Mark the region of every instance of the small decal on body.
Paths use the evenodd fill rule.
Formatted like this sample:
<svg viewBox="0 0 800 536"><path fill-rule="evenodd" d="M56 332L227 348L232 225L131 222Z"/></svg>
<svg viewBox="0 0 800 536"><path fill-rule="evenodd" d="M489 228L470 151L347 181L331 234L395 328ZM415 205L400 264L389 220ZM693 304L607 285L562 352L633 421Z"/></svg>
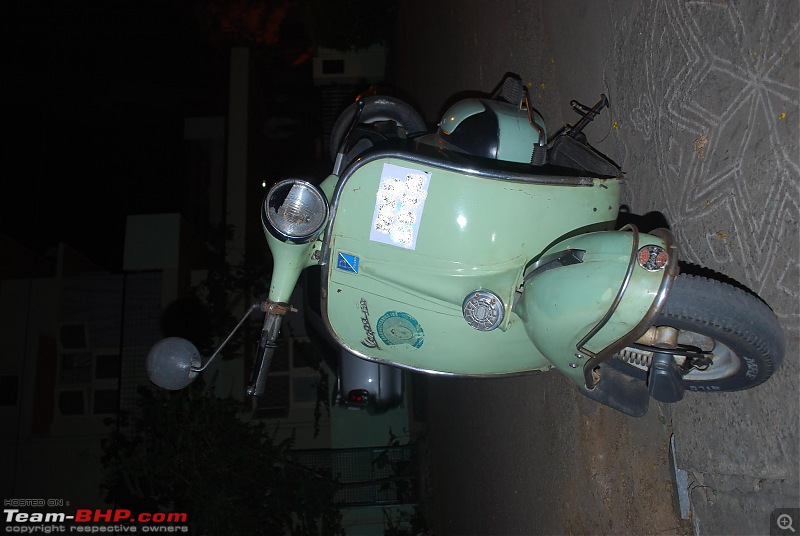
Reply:
<svg viewBox="0 0 800 536"><path fill-rule="evenodd" d="M416 246L417 236L430 181L430 172L408 168L386 163L383 167L373 215L370 233L370 240L413 250Z"/></svg>
<svg viewBox="0 0 800 536"><path fill-rule="evenodd" d="M640 266L646 270L653 272L661 270L665 267L669 259L669 255L665 249L656 245L648 245L638 249L637 260Z"/></svg>
<svg viewBox="0 0 800 536"><path fill-rule="evenodd" d="M377 323L377 332L383 342L388 345L408 344L415 348L420 348L424 341L424 333L421 326L414 317L405 312L389 311L380 317Z"/></svg>
<svg viewBox="0 0 800 536"><path fill-rule="evenodd" d="M359 266L359 257L354 255L349 254L342 252L338 252L337 257L337 262L336 266L338 269L343 271L357 274Z"/></svg>
<svg viewBox="0 0 800 536"><path fill-rule="evenodd" d="M361 298L359 304L362 315L361 316L362 323L366 336L361 342L362 345L371 349L380 349L376 339L375 334L370 325L368 305L365 299Z"/></svg>

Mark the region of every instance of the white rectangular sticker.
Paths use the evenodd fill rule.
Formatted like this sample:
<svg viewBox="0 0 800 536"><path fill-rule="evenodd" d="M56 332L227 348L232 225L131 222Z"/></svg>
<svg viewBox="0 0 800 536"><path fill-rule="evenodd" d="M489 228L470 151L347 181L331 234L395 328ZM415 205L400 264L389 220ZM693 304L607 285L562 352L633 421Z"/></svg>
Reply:
<svg viewBox="0 0 800 536"><path fill-rule="evenodd" d="M370 235L370 240L414 250L416 246L417 236L430 181L430 173L386 163L383 167L374 210Z"/></svg>

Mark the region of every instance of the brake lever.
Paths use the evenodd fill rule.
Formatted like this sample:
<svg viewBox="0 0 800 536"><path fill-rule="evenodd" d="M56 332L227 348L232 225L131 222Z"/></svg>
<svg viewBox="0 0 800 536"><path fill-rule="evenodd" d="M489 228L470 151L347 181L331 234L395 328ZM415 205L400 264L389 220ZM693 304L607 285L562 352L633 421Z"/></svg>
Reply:
<svg viewBox="0 0 800 536"><path fill-rule="evenodd" d="M580 121L574 126L570 128L566 134L575 139L582 131L599 113L603 108L609 105L608 100L605 94L601 94L600 99L591 109L574 100L570 102L574 110L582 116Z"/></svg>

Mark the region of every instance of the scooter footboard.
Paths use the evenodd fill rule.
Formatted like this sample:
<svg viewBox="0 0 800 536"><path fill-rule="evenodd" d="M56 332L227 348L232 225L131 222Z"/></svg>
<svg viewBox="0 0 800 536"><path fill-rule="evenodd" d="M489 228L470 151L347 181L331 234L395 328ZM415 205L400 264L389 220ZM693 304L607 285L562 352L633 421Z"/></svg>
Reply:
<svg viewBox="0 0 800 536"><path fill-rule="evenodd" d="M555 245L525 271L523 294L515 309L524 322L527 334L539 351L557 368L581 386L591 390L597 381L592 372L603 361L641 336L647 329L662 305L671 284L677 274L677 255L670 233L665 230L657 230L649 234L639 233L635 226L627 226L621 230L591 233L570 238Z"/></svg>

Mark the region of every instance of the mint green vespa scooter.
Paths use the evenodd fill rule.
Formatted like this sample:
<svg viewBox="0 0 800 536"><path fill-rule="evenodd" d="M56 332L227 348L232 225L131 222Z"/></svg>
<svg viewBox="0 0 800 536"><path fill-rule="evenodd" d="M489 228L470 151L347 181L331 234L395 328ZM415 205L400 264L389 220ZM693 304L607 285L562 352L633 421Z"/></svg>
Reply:
<svg viewBox="0 0 800 536"><path fill-rule="evenodd" d="M755 387L768 379L783 360L784 338L774 313L759 297L729 284L679 272L677 247L668 229L641 232L634 224L617 228L622 174L617 166L587 144L581 130L609 103L604 96L592 107L571 103L582 119L548 139L543 119L529 104L525 88L518 78L508 77L492 96L464 99L451 106L433 132L407 103L392 97L373 96L358 100L342 113L332 133L334 171L318 185L296 178L275 183L265 197L260 217L274 262L268 301L253 307L266 313L260 346L247 394L261 396L283 316L293 311L289 301L303 269L321 264L321 310L324 323L337 343L360 358L425 373L459 376L492 377L556 369L571 379L585 396L633 416L645 414L650 398L669 403L681 400L685 391L731 391ZM168 339L156 344L147 360L150 377L160 386L174 390L188 384L205 367L191 343Z"/></svg>

